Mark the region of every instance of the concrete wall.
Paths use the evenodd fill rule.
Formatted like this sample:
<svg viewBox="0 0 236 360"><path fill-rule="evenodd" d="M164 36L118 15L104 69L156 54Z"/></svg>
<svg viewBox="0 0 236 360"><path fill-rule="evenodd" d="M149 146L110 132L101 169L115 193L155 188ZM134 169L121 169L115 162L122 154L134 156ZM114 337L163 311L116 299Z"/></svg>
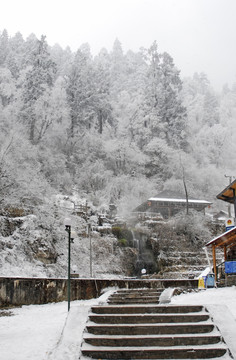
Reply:
<svg viewBox="0 0 236 360"><path fill-rule="evenodd" d="M51 302L58 302L67 300L67 279L54 279L32 278L0 278L0 307L19 306L33 304L43 304ZM120 280L116 279L112 280L100 279L71 279L71 301L75 300L96 298L96 297L100 296L103 290L110 287L125 288L160 288L174 287L197 288L198 284L198 280L147 280Z"/></svg>

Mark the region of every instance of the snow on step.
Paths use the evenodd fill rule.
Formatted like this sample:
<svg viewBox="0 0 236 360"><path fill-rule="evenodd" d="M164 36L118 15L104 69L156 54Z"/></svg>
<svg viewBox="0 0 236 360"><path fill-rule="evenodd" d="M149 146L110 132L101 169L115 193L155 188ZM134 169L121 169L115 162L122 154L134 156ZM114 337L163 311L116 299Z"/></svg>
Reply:
<svg viewBox="0 0 236 360"><path fill-rule="evenodd" d="M172 305L174 304L168 305L156 305L150 304L140 305L136 304L130 305L125 305L125 304L121 307L116 305L102 306L93 306L91 310L93 313L106 314L115 314L117 313L122 314L122 313L126 314L133 313L137 314L146 313L146 314L151 313L155 314L158 313L166 313L164 314L173 313L180 313L182 314L187 313L191 314L200 313L206 313L205 308L201 305Z"/></svg>
<svg viewBox="0 0 236 360"><path fill-rule="evenodd" d="M142 346L148 347L151 346L157 346L161 347L168 346L202 345L216 344L221 341L220 334L213 335L199 334L198 336L194 336L187 334L181 334L181 336L165 335L143 335L140 339L140 336L136 335L122 335L98 336L91 334L87 334L84 338L87 344L90 344L96 346L111 346L115 347Z"/></svg>
<svg viewBox="0 0 236 360"><path fill-rule="evenodd" d="M109 315L103 314L105 315L98 314L90 316L90 320L100 324L108 323L113 324L124 323L122 324L145 323L187 323L200 322L205 321L209 319L209 314L194 314L136 314L132 315L128 314L115 314Z"/></svg>
<svg viewBox="0 0 236 360"><path fill-rule="evenodd" d="M227 351L227 347L220 345L208 345L206 346L191 346L159 347L122 347L118 348L106 347L91 347L84 347L83 351L83 355L93 358L98 359L164 359L207 359L211 358L214 359L219 358L225 355Z"/></svg>
<svg viewBox="0 0 236 360"><path fill-rule="evenodd" d="M113 294L112 294L108 300L109 305L110 304L134 304L142 303L150 304L148 303L158 304L160 295L164 289L147 289L143 288L141 289L122 289L117 291Z"/></svg>

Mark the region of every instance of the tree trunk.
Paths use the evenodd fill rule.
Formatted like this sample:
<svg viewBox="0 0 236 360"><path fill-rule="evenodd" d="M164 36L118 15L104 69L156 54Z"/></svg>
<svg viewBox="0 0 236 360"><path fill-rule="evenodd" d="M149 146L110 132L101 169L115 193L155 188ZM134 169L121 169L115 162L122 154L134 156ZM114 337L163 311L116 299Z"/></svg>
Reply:
<svg viewBox="0 0 236 360"><path fill-rule="evenodd" d="M99 134L102 134L103 130L103 120L102 111L103 110L99 109L98 114L98 128Z"/></svg>

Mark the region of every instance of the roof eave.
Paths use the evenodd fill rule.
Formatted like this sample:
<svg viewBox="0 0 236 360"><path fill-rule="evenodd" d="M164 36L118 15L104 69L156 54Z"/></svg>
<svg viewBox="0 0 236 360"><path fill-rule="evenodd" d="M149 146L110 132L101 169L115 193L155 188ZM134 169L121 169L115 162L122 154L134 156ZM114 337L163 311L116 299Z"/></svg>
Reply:
<svg viewBox="0 0 236 360"><path fill-rule="evenodd" d="M235 233L235 237L236 235L236 227L235 227L231 229L216 237L207 243L206 246L209 246L217 243L217 241L221 239L226 238L230 235Z"/></svg>

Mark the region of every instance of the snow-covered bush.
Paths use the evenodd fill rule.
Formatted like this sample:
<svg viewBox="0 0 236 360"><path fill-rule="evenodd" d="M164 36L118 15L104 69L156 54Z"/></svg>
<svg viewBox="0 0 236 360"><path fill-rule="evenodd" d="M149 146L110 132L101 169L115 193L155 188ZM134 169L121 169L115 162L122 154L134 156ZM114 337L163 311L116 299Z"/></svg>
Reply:
<svg viewBox="0 0 236 360"><path fill-rule="evenodd" d="M184 235L189 242L194 245L200 245L204 244L211 238L211 234L208 222L206 216L202 213L192 210L190 210L188 216L185 212L181 212L176 215L173 220L174 225L174 229L177 235Z"/></svg>

